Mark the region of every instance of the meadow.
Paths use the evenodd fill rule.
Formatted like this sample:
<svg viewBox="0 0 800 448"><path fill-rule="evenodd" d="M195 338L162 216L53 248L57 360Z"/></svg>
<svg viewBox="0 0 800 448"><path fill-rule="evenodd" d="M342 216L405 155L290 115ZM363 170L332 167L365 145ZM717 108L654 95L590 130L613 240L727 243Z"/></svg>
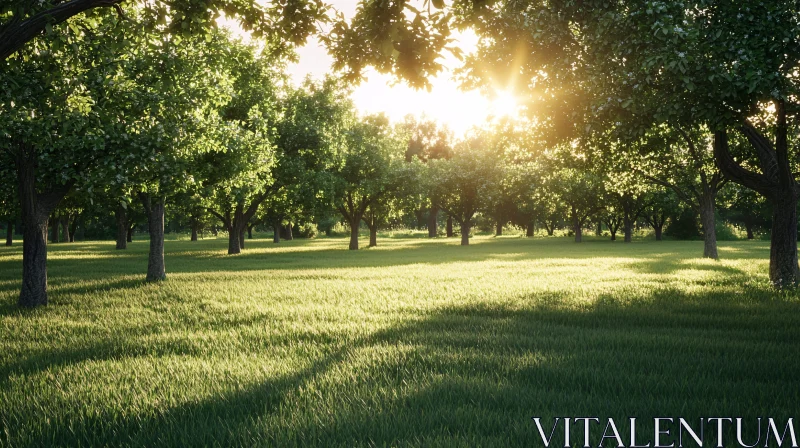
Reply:
<svg viewBox="0 0 800 448"><path fill-rule="evenodd" d="M350 252L344 237L272 242L266 236L248 241L244 254L228 257L225 239L166 242L167 282L144 284L148 241L134 241L127 251L115 251L113 241L50 245L49 251L50 306L24 311L16 306L21 270L21 247L0 248L0 446L502 446L543 446L531 417L588 416L647 419L656 416L695 418L710 416L796 418L800 396L800 300L795 292L772 292L767 280L768 241L720 242L720 261L700 259L703 242L637 240L630 244L591 238L579 245L566 238L475 237L470 247L460 247L458 239L379 238L379 248Z"/></svg>

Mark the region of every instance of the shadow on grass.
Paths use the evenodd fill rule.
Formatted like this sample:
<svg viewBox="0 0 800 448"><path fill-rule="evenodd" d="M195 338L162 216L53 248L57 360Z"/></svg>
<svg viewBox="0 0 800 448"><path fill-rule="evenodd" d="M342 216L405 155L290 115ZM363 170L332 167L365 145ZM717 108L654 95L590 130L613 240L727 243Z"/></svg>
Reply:
<svg viewBox="0 0 800 448"><path fill-rule="evenodd" d="M702 242L638 242L627 244L599 240L592 244L573 244L557 238L530 239L518 238L482 239L468 247L461 247L455 239L390 239L377 248L348 252L345 239L323 239L315 240L296 240L274 244L266 240L249 240L243 253L231 256L226 254L222 240L209 240L198 243L175 241L167 245L166 261L168 273L187 273L226 270L287 270L325 268L385 267L425 263L433 265L457 262L478 262L494 259L507 261L538 260L550 258L573 259L620 257L641 257L647 259L630 265L633 269L646 273L664 273L680 269L682 260L675 253L663 252L663 245L679 244L683 247L697 247L698 257L702 250ZM58 245L51 249L51 258L48 262L52 279L69 281L83 278L95 272L113 274L145 274L147 259L147 241L132 243L127 251L115 251L111 245L106 246L93 244L94 252L80 245ZM721 252L731 258L765 258L764 248L739 244L733 247L722 247ZM113 256L113 264L107 258L69 257L71 252L99 253L104 256ZM0 269L20 270L18 260L0 260ZM735 273L736 269L720 266L699 268ZM77 262L81 270L73 269Z"/></svg>
<svg viewBox="0 0 800 448"><path fill-rule="evenodd" d="M154 412L123 417L86 413L79 415L49 415L51 422L24 444L170 446L206 445L341 446L427 445L540 446L531 416L596 416L624 421L631 415L645 420L640 432L653 434L646 421L656 416L695 418L714 416L786 418L793 415L799 395L795 374L800 368L800 351L798 347L800 304L791 302L754 303L731 297L724 303L714 293L702 299L667 289L622 299L608 295L593 303L577 306L554 295L533 295L527 308L482 305L454 306L359 337L298 340L297 344L318 344L326 348L294 372ZM166 343L135 348L100 345L75 351L64 361L56 361L63 353L39 354L1 373L24 374L90 359L100 360L143 355L181 354L201 358L205 355L188 347ZM235 326L256 325L250 322L231 323Z"/></svg>

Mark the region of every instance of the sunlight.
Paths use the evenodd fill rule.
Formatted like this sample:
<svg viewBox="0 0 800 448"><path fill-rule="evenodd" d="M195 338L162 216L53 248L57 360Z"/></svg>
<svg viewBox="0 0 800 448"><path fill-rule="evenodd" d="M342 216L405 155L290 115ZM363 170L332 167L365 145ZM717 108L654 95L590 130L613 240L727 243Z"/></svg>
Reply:
<svg viewBox="0 0 800 448"><path fill-rule="evenodd" d="M517 116L519 108L519 104L513 92L506 90L496 90L496 97L491 102L491 108L492 114L498 117L513 117Z"/></svg>

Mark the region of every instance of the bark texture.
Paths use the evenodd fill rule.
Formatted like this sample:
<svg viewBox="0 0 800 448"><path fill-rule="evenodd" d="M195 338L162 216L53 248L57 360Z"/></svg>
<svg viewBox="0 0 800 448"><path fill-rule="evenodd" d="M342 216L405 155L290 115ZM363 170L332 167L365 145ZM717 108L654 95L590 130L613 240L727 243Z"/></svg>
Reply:
<svg viewBox="0 0 800 448"><path fill-rule="evenodd" d="M377 226L371 226L369 229L370 233L369 242L369 247L376 247L377 245Z"/></svg>
<svg viewBox="0 0 800 448"><path fill-rule="evenodd" d="M145 211L147 215L150 240L146 281L151 282L164 281L166 277L164 254L164 233L165 197L153 197L150 195L140 194Z"/></svg>
<svg viewBox="0 0 800 448"><path fill-rule="evenodd" d="M574 242L578 243L582 242L582 231L583 221L579 215L579 213L575 206L572 206L571 209L573 233L574 233Z"/></svg>
<svg viewBox="0 0 800 448"><path fill-rule="evenodd" d="M359 234L359 227L360 219L354 223L350 223L350 237L349 250L358 250L359 248L358 238Z"/></svg>
<svg viewBox="0 0 800 448"><path fill-rule="evenodd" d="M285 231L285 239L288 241L294 240L293 235L293 223L290 222L286 224Z"/></svg>
<svg viewBox="0 0 800 448"><path fill-rule="evenodd" d="M15 161L17 172L18 188L23 230L23 251L22 284L18 305L25 307L33 307L46 305L48 301L47 290L47 240L48 218L52 212L71 188L71 183L48 192L39 194L36 189L36 152L34 148L25 144L20 144Z"/></svg>
<svg viewBox="0 0 800 448"><path fill-rule="evenodd" d="M428 235L429 238L433 238L437 237L438 229L438 217L439 209L436 207L432 207L429 211L427 223Z"/></svg>
<svg viewBox="0 0 800 448"><path fill-rule="evenodd" d="M626 219L624 219L623 227L624 237L624 242L627 243L631 243L632 241L633 224L630 220Z"/></svg>
<svg viewBox="0 0 800 448"><path fill-rule="evenodd" d="M2 29L0 35L0 60L5 60L45 30L47 25L53 25L63 22L76 15L89 10L100 7L110 7L118 5L124 0L71 0L60 3L25 20L13 20Z"/></svg>
<svg viewBox="0 0 800 448"><path fill-rule="evenodd" d="M73 216L70 218L69 235L69 242L75 242L78 227L78 223L80 218L80 214Z"/></svg>
<svg viewBox="0 0 800 448"><path fill-rule="evenodd" d="M775 141L774 145L749 122L743 122L741 129L758 157L760 173L752 171L744 167L735 160L730 152L726 129L715 131L714 146L715 162L721 171L732 180L765 196L773 207L773 218L770 251L770 279L774 287L779 289L797 286L800 281L800 267L798 267L797 240L797 216L798 186L792 170L792 165L788 152L788 130L785 101L779 100L775 101L776 111Z"/></svg>
<svg viewBox="0 0 800 448"><path fill-rule="evenodd" d="M466 220L461 223L461 246L469 246L469 237L471 230L472 224L470 220Z"/></svg>
<svg viewBox="0 0 800 448"><path fill-rule="evenodd" d="M555 222L549 222L545 221L544 223L548 236L554 236Z"/></svg>

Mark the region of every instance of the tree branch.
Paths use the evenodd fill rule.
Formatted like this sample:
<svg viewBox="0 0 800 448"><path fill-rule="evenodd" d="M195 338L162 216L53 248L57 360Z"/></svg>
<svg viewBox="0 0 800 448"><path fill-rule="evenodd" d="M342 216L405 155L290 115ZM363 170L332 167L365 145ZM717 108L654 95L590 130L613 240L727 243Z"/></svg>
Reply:
<svg viewBox="0 0 800 448"><path fill-rule="evenodd" d="M99 7L118 7L123 0L72 0L57 5L47 10L34 15L27 19L17 23L10 23L2 31L0 35L0 60L5 60L46 29L47 25L53 25L61 23L78 14Z"/></svg>
<svg viewBox="0 0 800 448"><path fill-rule="evenodd" d="M759 160L761 170L766 180L774 182L778 182L778 163L775 152L769 140L765 137L749 122L745 121L741 127L741 131L747 138L751 145L755 150Z"/></svg>
<svg viewBox="0 0 800 448"><path fill-rule="evenodd" d="M756 191L765 196L771 197L775 186L766 176L747 170L734 160L729 149L727 131L715 131L714 142L714 150L715 162L720 171L731 180L739 184Z"/></svg>

